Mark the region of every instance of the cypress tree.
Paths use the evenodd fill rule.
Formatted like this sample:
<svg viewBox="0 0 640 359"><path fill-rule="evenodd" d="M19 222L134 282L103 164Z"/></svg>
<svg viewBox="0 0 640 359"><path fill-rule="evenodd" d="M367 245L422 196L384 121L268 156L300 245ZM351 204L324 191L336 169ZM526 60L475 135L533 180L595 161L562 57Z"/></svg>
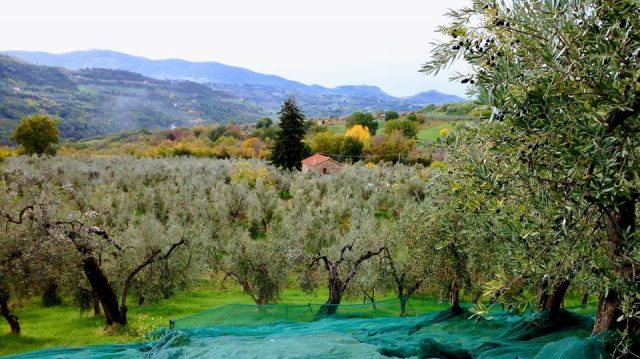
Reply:
<svg viewBox="0 0 640 359"><path fill-rule="evenodd" d="M301 162L309 153L303 141L305 135L304 116L297 107L293 98L289 98L283 105L279 113L279 124L280 130L276 137L270 158L271 163L275 166L291 170L292 169L301 169Z"/></svg>

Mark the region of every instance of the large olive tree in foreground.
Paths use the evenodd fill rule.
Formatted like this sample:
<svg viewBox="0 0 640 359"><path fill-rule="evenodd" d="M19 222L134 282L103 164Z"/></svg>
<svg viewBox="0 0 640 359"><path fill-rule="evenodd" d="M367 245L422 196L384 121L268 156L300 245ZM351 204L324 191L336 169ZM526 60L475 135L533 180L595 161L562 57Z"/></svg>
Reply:
<svg viewBox="0 0 640 359"><path fill-rule="evenodd" d="M595 271L600 288L600 301L593 332L597 333L614 329L636 334L640 327L638 315L640 282L638 250L636 211L639 194L640 96L638 60L640 44L640 3L632 0L517 1L509 2L475 0L471 6L451 13L451 23L439 30L449 38L436 46L432 58L422 69L427 73L435 73L461 57L471 64L471 74L459 77L481 101L493 110L492 119L503 123L498 131L494 131L481 142L490 151L498 151L503 147L510 148L496 165L484 170L492 172L492 178L509 177L525 182L534 182L562 196L567 207L590 203L601 213L603 219L595 222L594 230L602 229L606 234L598 239L588 236L575 239L590 242L575 246L583 249L590 245L601 249L607 260L598 262Z"/></svg>

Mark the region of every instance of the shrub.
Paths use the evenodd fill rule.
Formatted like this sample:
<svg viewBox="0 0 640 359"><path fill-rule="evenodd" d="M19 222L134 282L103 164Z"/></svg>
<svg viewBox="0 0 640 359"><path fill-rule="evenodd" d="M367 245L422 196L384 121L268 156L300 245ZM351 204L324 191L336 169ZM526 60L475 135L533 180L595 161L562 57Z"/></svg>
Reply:
<svg viewBox="0 0 640 359"><path fill-rule="evenodd" d="M415 138L417 134L417 127L415 122L407 120L391 120L386 123L383 132L388 135L389 135L395 131L400 131L405 137L410 138Z"/></svg>
<svg viewBox="0 0 640 359"><path fill-rule="evenodd" d="M385 113L385 120L387 121L397 119L399 118L399 116L398 112L394 111L389 111Z"/></svg>
<svg viewBox="0 0 640 359"><path fill-rule="evenodd" d="M34 115L34 116L22 118L20 123L12 134L11 139L21 145L22 151L29 155L34 154L40 155L45 154L55 155L56 151L56 146L59 141L59 131L57 127L57 121L50 117L45 115Z"/></svg>
<svg viewBox="0 0 640 359"><path fill-rule="evenodd" d="M341 155L343 159L348 159L348 158L357 160L362 154L364 145L357 139L353 137L346 136L342 142L341 147L340 155Z"/></svg>
<svg viewBox="0 0 640 359"><path fill-rule="evenodd" d="M369 143L371 135L370 134L369 130L361 125L354 125L346 131L345 136L348 137L354 138L361 142L365 148L366 147L367 147Z"/></svg>
<svg viewBox="0 0 640 359"><path fill-rule="evenodd" d="M378 123L375 119L371 113L354 112L351 116L347 117L346 124L347 129L348 129L356 125L360 125L367 128L372 136L376 134L378 127Z"/></svg>

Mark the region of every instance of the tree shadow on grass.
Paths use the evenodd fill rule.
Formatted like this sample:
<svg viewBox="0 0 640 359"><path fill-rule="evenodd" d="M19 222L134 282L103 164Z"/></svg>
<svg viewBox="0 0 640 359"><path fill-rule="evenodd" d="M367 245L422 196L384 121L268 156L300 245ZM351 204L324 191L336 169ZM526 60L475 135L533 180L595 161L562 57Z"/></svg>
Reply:
<svg viewBox="0 0 640 359"><path fill-rule="evenodd" d="M22 335L16 335L9 333L0 334L0 355L16 354L19 353L26 352L41 348L52 342L52 338L45 338L41 337L39 338Z"/></svg>

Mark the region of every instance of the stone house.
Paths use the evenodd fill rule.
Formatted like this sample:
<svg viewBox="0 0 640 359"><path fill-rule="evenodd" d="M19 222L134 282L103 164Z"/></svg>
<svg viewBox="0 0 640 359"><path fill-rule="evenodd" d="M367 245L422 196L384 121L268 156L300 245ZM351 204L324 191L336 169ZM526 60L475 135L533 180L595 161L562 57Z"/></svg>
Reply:
<svg viewBox="0 0 640 359"><path fill-rule="evenodd" d="M336 174L340 172L342 168L342 165L336 161L326 156L319 154L315 154L307 158L302 161L302 172L305 173L309 172L313 172L319 175L327 175Z"/></svg>

